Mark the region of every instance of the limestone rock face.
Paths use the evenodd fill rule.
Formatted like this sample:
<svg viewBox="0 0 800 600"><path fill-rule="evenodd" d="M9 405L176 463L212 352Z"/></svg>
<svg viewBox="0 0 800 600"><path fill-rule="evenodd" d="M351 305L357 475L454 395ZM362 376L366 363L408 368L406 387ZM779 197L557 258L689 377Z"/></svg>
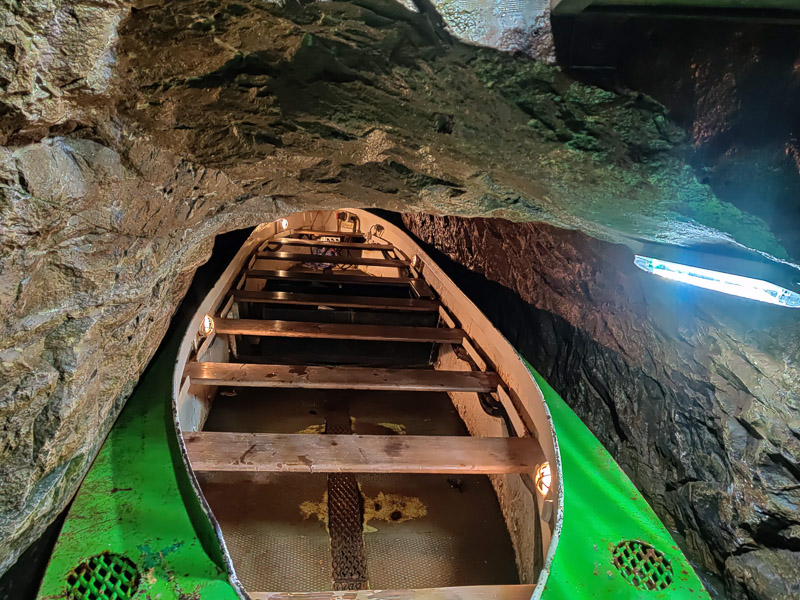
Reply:
<svg viewBox="0 0 800 600"><path fill-rule="evenodd" d="M443 254L448 271L519 350L559 392L626 471L668 527L679 534L695 563L723 577L729 598L762 600L797 598L800 561L800 372L800 322L792 310L749 302L662 281L635 268L629 249L542 224L522 224L499 220L452 218L417 214L403 216L411 232Z"/></svg>
<svg viewBox="0 0 800 600"><path fill-rule="evenodd" d="M662 106L642 95L612 93L575 82L558 69L494 51L448 42L434 20L387 0L275 5L258 0L31 0L12 2L0 0L0 220L0 571L4 570L66 503L159 342L195 268L208 257L215 234L255 225L298 210L351 205L466 215L496 215L519 221L544 221L617 242L637 238L677 241L736 240L774 256L788 256L762 221L718 200L685 163L684 133L667 119Z"/></svg>

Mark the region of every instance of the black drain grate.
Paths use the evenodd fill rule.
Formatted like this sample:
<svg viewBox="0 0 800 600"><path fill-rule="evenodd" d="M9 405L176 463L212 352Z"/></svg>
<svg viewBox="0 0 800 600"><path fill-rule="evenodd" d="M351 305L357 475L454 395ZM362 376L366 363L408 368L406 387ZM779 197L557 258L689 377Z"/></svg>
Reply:
<svg viewBox="0 0 800 600"><path fill-rule="evenodd" d="M333 580L333 586L336 591L367 589L367 568L363 537L363 501L355 476L351 474L329 474L328 479L328 499L329 531L331 543Z"/></svg>
<svg viewBox="0 0 800 600"><path fill-rule="evenodd" d="M354 474L329 474L327 483L328 489L328 525L331 545L332 567L332 582L334 591L359 590L368 588L366 557L363 536L363 499ZM326 434L352 434L348 405L346 397L340 398L333 396L326 401Z"/></svg>
<svg viewBox="0 0 800 600"><path fill-rule="evenodd" d="M67 598L71 600L128 600L136 594L140 579L137 567L130 559L118 554L104 553L91 558L77 566L67 577Z"/></svg>
<svg viewBox="0 0 800 600"><path fill-rule="evenodd" d="M626 540L618 544L613 551L613 561L616 568L625 579L639 589L652 590L665 590L673 582L673 574L671 564L664 554L645 542Z"/></svg>

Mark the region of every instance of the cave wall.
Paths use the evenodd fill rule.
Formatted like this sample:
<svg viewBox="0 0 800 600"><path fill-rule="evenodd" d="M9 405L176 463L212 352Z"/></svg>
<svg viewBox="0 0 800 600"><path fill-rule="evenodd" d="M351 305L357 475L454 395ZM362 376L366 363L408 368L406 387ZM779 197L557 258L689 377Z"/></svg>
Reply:
<svg viewBox="0 0 800 600"><path fill-rule="evenodd" d="M667 106L670 116L686 130L691 142L691 161L701 180L709 184L717 196L766 220L787 249L795 256L800 252L800 229L795 225L800 217L800 95L800 24L755 18L727 19L654 18L596 15L574 19L562 19L557 25L559 54L566 66L591 65L598 68L571 70L578 78L597 83L609 89L638 89Z"/></svg>
<svg viewBox="0 0 800 600"><path fill-rule="evenodd" d="M431 15L414 13L389 0L272 4L257 0L28 0L0 3L0 367L0 569L4 570L65 506L164 333L196 267L208 258L216 234L265 222L297 210L350 205L465 215L495 215L518 221L541 221L585 231L604 240L737 241L775 256L792 258L762 220L718 199L686 163L686 136L666 115L664 107L643 94L607 91L575 81L556 67L451 40Z"/></svg>
<svg viewBox="0 0 800 600"><path fill-rule="evenodd" d="M793 310L768 306L664 282L635 268L631 250L544 224L514 223L505 220L406 214L402 220L411 232L434 249L448 271L512 343L555 388L617 460L671 530L677 532L694 563L724 579L724 594L732 599L787 600L800 594L800 336L800 321Z"/></svg>

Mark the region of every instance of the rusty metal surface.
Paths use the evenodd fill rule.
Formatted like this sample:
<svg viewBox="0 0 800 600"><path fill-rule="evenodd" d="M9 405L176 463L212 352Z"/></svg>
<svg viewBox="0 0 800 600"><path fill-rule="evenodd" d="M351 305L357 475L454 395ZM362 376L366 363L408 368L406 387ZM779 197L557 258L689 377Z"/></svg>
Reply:
<svg viewBox="0 0 800 600"><path fill-rule="evenodd" d="M363 535L363 502L355 475L349 474L329 474L328 479L328 502L329 528L331 551L333 589L339 591L369 589Z"/></svg>
<svg viewBox="0 0 800 600"><path fill-rule="evenodd" d="M368 579L363 534L363 500L355 474L328 474L328 512L332 567L332 579L333 589L337 591L368 589ZM326 403L326 434L348 434L352 433L347 396L343 394L331 394Z"/></svg>

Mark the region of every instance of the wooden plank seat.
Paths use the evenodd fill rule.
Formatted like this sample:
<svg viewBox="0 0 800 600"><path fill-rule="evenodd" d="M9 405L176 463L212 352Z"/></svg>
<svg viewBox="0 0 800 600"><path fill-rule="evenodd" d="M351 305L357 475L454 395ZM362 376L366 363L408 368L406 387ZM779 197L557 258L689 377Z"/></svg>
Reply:
<svg viewBox="0 0 800 600"><path fill-rule="evenodd" d="M311 306L319 306L349 308L360 308L378 310L393 310L427 312L437 312L441 303L435 300L408 298L396 298L361 296L343 296L274 291L259 291L233 290L233 297L235 302L245 302Z"/></svg>
<svg viewBox="0 0 800 600"><path fill-rule="evenodd" d="M539 442L531 437L413 436L280 434L270 433L183 432L185 445L193 470L203 472L228 471L273 472L471 474L531 473L545 460Z"/></svg>
<svg viewBox="0 0 800 600"><path fill-rule="evenodd" d="M309 263L319 263L343 265L353 265L372 266L396 268L403 268L410 266L410 261L403 260L363 257L331 255L320 255L304 253L278 252L258 252L256 256L260 259Z"/></svg>
<svg viewBox="0 0 800 600"><path fill-rule="evenodd" d="M366 235L362 232L355 232L333 231L322 230L304 229L295 229L292 235L299 235L297 234L307 235L350 238L359 237L363 237Z"/></svg>
<svg viewBox="0 0 800 600"><path fill-rule="evenodd" d="M274 238L268 242L267 247L269 247L273 244L277 244L289 246L319 247L348 249L356 249L368 251L378 251L385 252L394 250L394 245L386 243L371 243L349 242L335 242L316 240L299 239L286 237L287 238Z"/></svg>
<svg viewBox="0 0 800 600"><path fill-rule="evenodd" d="M406 342L460 343L464 336L463 330L447 328L336 323L322 323L298 321L216 318L213 323L217 334L248 335L255 336L363 340Z"/></svg>
<svg viewBox="0 0 800 600"><path fill-rule="evenodd" d="M409 277L382 277L364 274L334 273L327 273L318 271L269 270L255 269L246 269L247 278L264 279L277 279L295 281L354 284L385 285L409 285L413 282L419 280Z"/></svg>
<svg viewBox="0 0 800 600"><path fill-rule="evenodd" d="M396 369L341 366L322 366L199 362L193 361L187 364L185 372L193 384L236 387L338 389L360 390L429 391L493 392L501 381L494 372L440 371L428 369Z"/></svg>
<svg viewBox="0 0 800 600"><path fill-rule="evenodd" d="M394 600L530 600L535 589L535 584L508 584L506 585L482 585L394 590L365 590L310 592L258 592L248 591L251 600L375 600L379 598Z"/></svg>
<svg viewBox="0 0 800 600"><path fill-rule="evenodd" d="M436 297L433 292L424 280L418 278L404 277L382 277L363 274L356 275L345 273L310 271L276 270L246 269L245 273L248 278L274 280L315 282L320 283L332 283L370 285L409 286L417 297L428 298Z"/></svg>

